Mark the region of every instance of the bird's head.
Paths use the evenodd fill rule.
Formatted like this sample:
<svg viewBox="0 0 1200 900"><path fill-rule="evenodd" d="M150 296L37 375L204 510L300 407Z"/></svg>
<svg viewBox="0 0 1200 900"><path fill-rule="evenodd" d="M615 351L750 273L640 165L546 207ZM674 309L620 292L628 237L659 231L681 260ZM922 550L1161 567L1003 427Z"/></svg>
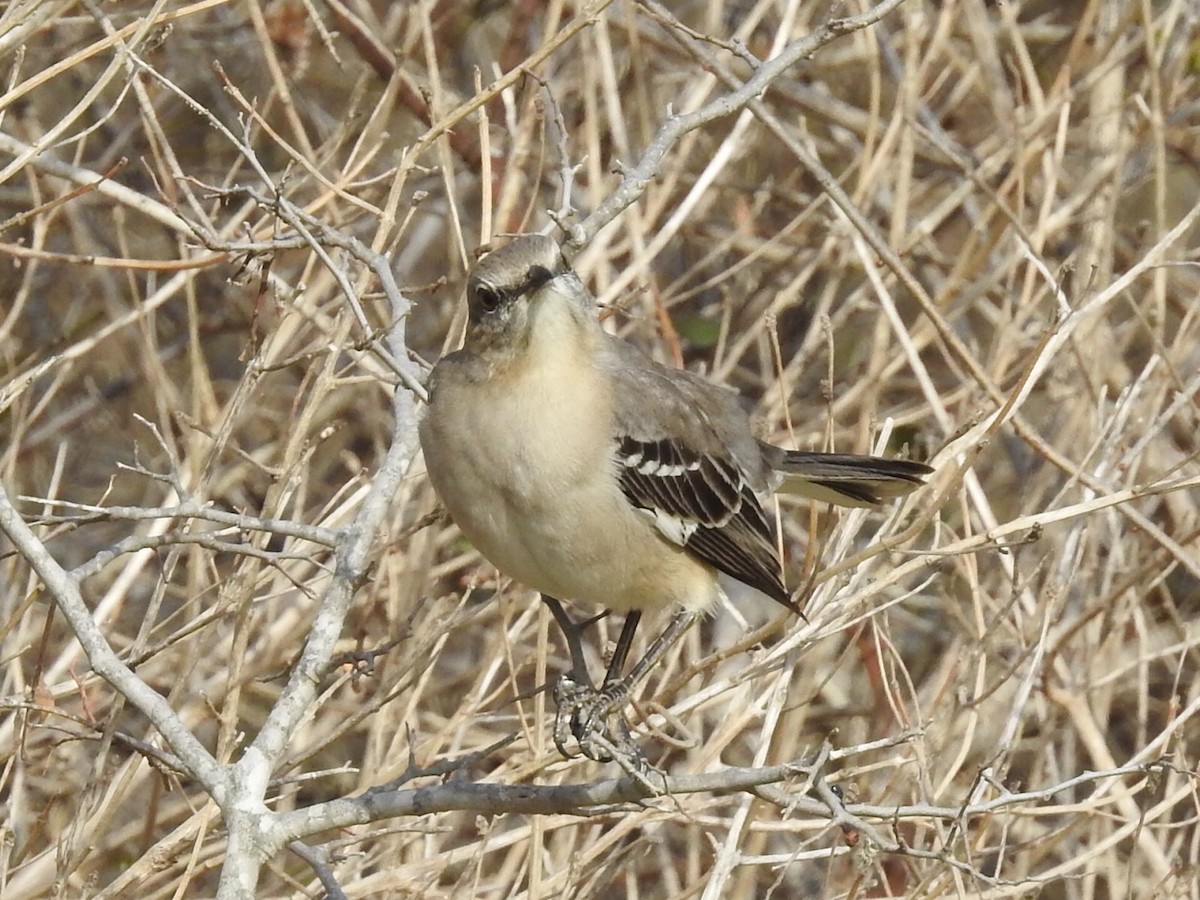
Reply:
<svg viewBox="0 0 1200 900"><path fill-rule="evenodd" d="M520 236L483 257L471 270L468 282L469 323L467 341L478 348L510 346L515 349L537 339L537 331L552 330L559 324L580 319L581 315L595 315L590 309L590 299L578 278L568 265L557 243L547 235L531 234Z"/></svg>

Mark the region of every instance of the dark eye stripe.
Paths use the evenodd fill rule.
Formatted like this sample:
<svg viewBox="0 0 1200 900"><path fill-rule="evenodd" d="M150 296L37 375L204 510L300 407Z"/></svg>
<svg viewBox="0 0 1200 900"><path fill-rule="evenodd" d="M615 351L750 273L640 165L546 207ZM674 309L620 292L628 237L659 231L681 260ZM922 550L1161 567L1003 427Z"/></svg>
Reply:
<svg viewBox="0 0 1200 900"><path fill-rule="evenodd" d="M493 312L506 304L528 295L552 281L556 276L550 269L540 265L533 265L527 270L524 280L519 284L508 287L490 284L484 281L477 281L472 288L484 312Z"/></svg>
<svg viewBox="0 0 1200 900"><path fill-rule="evenodd" d="M545 285L555 277L553 273L545 267L540 265L533 265L528 271L526 281L522 288L521 293L524 294L534 291Z"/></svg>

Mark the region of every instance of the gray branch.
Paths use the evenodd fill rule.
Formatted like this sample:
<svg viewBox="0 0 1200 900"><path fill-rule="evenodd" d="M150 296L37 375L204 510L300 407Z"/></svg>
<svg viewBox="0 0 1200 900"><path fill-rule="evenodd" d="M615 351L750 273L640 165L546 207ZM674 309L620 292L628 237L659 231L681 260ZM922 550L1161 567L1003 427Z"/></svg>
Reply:
<svg viewBox="0 0 1200 900"><path fill-rule="evenodd" d="M789 44L776 56L761 63L748 80L725 95L688 114L670 113L636 165L626 170L620 184L605 201L571 232L564 246L564 253L569 260L593 240L600 231L641 197L652 180L658 176L667 155L681 137L709 123L740 111L753 101L758 100L769 87L790 68L837 38L872 25L897 8L905 0L885 0L859 16L832 19L811 33Z"/></svg>
<svg viewBox="0 0 1200 900"><path fill-rule="evenodd" d="M216 802L223 804L228 800L227 783L220 765L183 723L165 699L142 680L120 659L96 626L79 590L79 585L51 555L42 542L23 520L0 484L0 529L42 581L77 638L93 669L150 720L178 757Z"/></svg>
<svg viewBox="0 0 1200 900"><path fill-rule="evenodd" d="M455 810L468 810L495 815L507 813L586 816L643 803L656 797L704 793L731 793L785 781L798 775L810 775L815 765L797 763L757 768L731 768L712 773L673 776L653 771L639 775L582 783L549 786L450 781L434 785L401 790L371 789L358 797L335 800L279 815L275 823L278 841L288 842L325 830L365 824L389 817L424 815Z"/></svg>

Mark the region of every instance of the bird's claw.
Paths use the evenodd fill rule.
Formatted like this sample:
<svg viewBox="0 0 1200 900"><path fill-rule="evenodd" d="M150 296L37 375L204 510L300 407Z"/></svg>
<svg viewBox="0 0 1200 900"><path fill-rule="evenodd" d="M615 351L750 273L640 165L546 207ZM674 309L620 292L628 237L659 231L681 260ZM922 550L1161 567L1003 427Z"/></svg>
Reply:
<svg viewBox="0 0 1200 900"><path fill-rule="evenodd" d="M624 709L629 697L628 687L618 680L599 689L590 684L582 684L565 674L555 684L553 694L557 708L553 734L555 746L566 757L574 756L566 747L569 737L574 736L582 753L589 758L599 762L626 761L641 769L645 764L645 760L633 737L624 715Z"/></svg>

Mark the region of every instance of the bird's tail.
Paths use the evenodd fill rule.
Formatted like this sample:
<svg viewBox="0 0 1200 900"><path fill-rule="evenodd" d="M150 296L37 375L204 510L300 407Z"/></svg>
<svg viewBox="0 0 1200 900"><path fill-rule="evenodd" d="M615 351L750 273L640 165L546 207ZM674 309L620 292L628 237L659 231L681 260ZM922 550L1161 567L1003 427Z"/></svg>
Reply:
<svg viewBox="0 0 1200 900"><path fill-rule="evenodd" d="M854 507L869 507L906 494L925 483L924 477L934 470L925 464L907 460L845 454L835 454L807 451L793 451L772 447L773 453L768 455L775 470L782 479L777 490L843 506Z"/></svg>

